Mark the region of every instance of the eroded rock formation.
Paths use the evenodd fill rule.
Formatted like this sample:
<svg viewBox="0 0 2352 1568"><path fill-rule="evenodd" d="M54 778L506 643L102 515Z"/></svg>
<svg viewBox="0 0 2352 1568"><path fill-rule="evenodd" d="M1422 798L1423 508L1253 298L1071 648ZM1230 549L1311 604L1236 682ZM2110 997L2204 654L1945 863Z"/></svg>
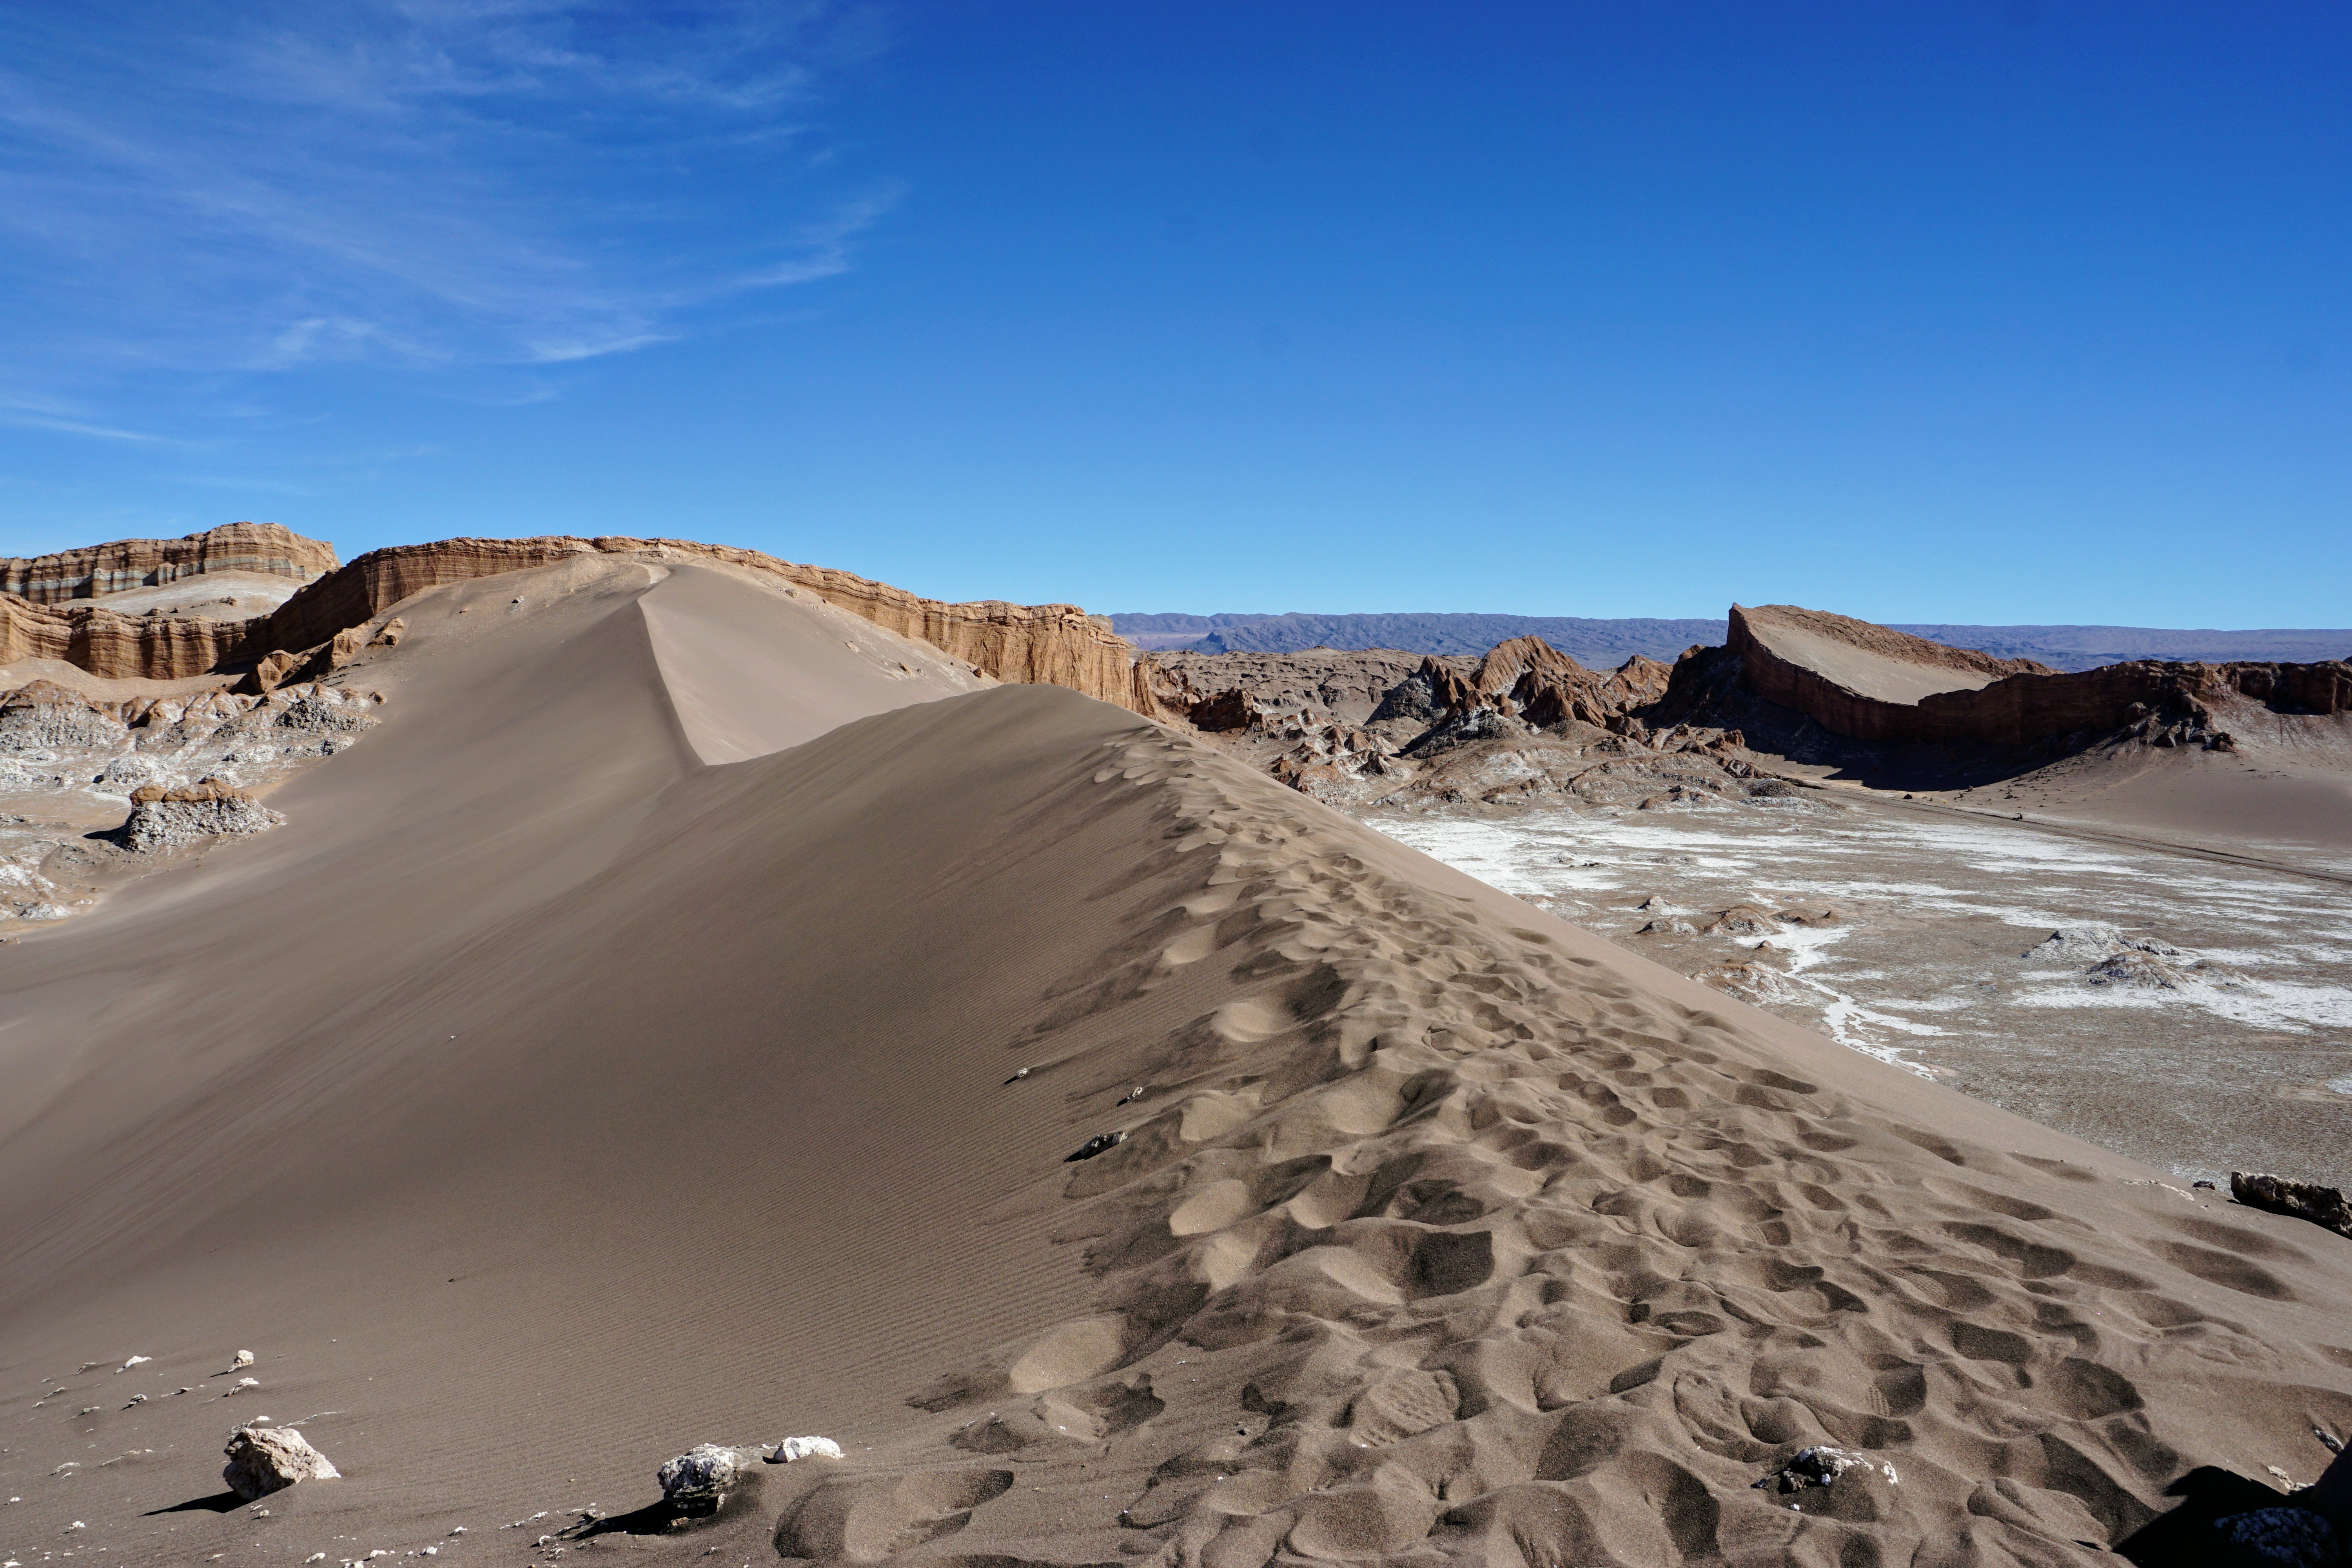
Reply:
<svg viewBox="0 0 2352 1568"><path fill-rule="evenodd" d="M1834 734L1866 742L2012 748L2073 733L2111 734L2131 729L2156 745L2192 742L2227 750L2230 737L2211 725L2211 705L2241 697L2280 711L2326 715L2352 710L2352 661L2309 664L2187 664L2137 661L2071 673L1937 644L1861 621L1789 606L1732 607L1726 653L1738 658L1738 680L1750 692L1801 713ZM1696 686L1717 674L1716 666L1686 659L1688 681Z"/></svg>
<svg viewBox="0 0 2352 1568"><path fill-rule="evenodd" d="M267 620L218 621L157 615L126 616L100 605L82 604L47 605L17 595L0 594L0 664L28 658L56 659L110 678L178 679L235 665L269 651Z"/></svg>
<svg viewBox="0 0 2352 1568"><path fill-rule="evenodd" d="M302 537L278 524L239 521L172 540L123 540L37 557L0 559L0 591L43 605L99 596L140 586L166 584L194 575L228 572L278 575L307 582L336 569L339 563L331 544Z"/></svg>
<svg viewBox="0 0 2352 1568"><path fill-rule="evenodd" d="M1541 799L1643 808L1748 797L1769 783L1757 780L1740 733L1721 727L1652 726L1644 717L1668 687L1668 667L1635 655L1612 672L1592 671L1536 637L1500 643L1481 658L1315 649L1297 654L1148 655L1162 705L1295 789L1337 804L1410 806L1473 801L1485 805L1520 805Z"/></svg>
<svg viewBox="0 0 2352 1568"><path fill-rule="evenodd" d="M131 811L119 836L124 847L143 855L182 849L209 838L251 835L284 824L285 818L242 790L212 777L193 785L176 788L148 784L131 794Z"/></svg>

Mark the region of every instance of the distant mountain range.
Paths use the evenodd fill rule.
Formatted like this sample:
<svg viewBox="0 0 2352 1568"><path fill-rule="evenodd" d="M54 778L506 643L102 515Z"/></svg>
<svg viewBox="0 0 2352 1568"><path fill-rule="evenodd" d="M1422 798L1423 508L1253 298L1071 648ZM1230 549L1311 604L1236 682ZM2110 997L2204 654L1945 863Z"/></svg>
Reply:
<svg viewBox="0 0 2352 1568"><path fill-rule="evenodd" d="M1543 617L1503 615L1414 613L1326 615L1289 613L1278 615L1115 614L1109 617L1118 634L1150 650L1291 652L1319 646L1339 649L1391 648L1418 653L1476 655L1510 637L1536 635L1591 668L1612 668L1634 653L1669 662L1693 645L1721 645L1727 632L1724 619ZM2030 658L2065 671L2130 660L2310 662L2352 657L2352 629L2182 629L2090 626L1984 626L1906 624L1894 629L2008 658Z"/></svg>

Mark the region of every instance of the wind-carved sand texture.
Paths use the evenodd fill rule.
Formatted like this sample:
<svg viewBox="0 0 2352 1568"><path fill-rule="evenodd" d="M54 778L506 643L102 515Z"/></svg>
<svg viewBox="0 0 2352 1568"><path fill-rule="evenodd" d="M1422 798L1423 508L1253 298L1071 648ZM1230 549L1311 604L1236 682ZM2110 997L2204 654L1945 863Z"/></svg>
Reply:
<svg viewBox="0 0 2352 1568"><path fill-rule="evenodd" d="M1099 785L1147 795L1173 878L1145 935L1108 953L1127 962L1071 998L1090 1016L1171 1011L1154 993L1190 992L1189 1021L1075 1086L1100 1095L1132 1078L1175 1100L1068 1179L1082 1210L1059 1234L1087 1243L1106 1312L1023 1349L1002 1371L939 1392L992 1396L997 1411L960 1438L981 1452L1007 1451L1003 1406L1058 1378L1097 1378L1036 1405L1101 1409L1139 1390L1222 1402L1233 1426L1161 1415L1162 1443L1113 1443L1089 1471L1108 1490L1144 1472L1123 1517L1172 1563L1382 1557L1434 1546L1446 1554L1567 1562L1775 1562L2075 1560L2070 1542L2114 1541L2153 1514L2148 1499L2230 1396L2294 1362L2294 1408L2341 1419L2344 1351L2253 1342L2308 1310L2298 1334L2326 1337L2322 1280L2350 1261L2316 1236L2275 1231L1966 1100L1894 1078L1697 992L1309 807L1272 819L1265 782L1195 744L1153 737L1118 747ZM1747 1489L1803 1447L1827 1441L1898 1459L1902 1483L1821 1500L1838 1523L1804 1517ZM2305 1471L2325 1457L2296 1415L2278 1441ZM1244 991L1195 1012L1212 977ZM959 1553L1013 1547L1004 1524ZM834 1555L803 1532L791 1554ZM2273 1267L2318 1270L2293 1285Z"/></svg>
<svg viewBox="0 0 2352 1568"><path fill-rule="evenodd" d="M1276 1560L1496 1563L2087 1563L2169 1505L2163 1490L2196 1465L2309 1481L2352 1419L2343 1237L2168 1184L2159 1173L1930 1084L1702 987L1396 844L1195 739L1055 686L985 687L952 660L746 574L602 555L436 588L402 604L407 635L352 666L389 698L365 744L278 790L286 825L0 952L0 1365L15 1381L0 1480L13 1555L62 1541L125 1563L421 1552L517 1563L625 1548L648 1559L1254 1568ZM845 1458L760 1466L717 1512L668 1528L654 1471L703 1443L744 1448L795 1432L835 1437ZM341 1475L269 1494L267 1518L221 1499L222 1435L262 1420L299 1428ZM1822 1443L1867 1456L1827 1489L1754 1487Z"/></svg>

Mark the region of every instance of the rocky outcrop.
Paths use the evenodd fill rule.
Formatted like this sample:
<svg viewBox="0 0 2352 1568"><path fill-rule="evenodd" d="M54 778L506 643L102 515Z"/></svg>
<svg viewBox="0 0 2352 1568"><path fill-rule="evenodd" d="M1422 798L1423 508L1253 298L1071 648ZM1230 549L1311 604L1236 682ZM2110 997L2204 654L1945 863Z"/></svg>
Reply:
<svg viewBox="0 0 2352 1568"><path fill-rule="evenodd" d="M1625 733L1633 710L1663 696L1669 674L1667 667L1636 654L1611 673L1590 670L1538 637L1524 637L1499 643L1465 673L1433 657L1385 698L1373 719L1422 719L1432 726L1423 741L1437 748L1507 732L1511 720L1538 730L1550 730L1573 721Z"/></svg>
<svg viewBox="0 0 2352 1568"><path fill-rule="evenodd" d="M2228 750L2229 737L2210 725L2212 705L2234 698L2252 699L2277 711L2324 715L2352 711L2352 663L2212 665L2137 661L2071 673L1933 643L1867 623L1790 606L1733 606L1725 653L1737 660L1737 679L1749 692L1802 714L1833 734L1864 742L2015 747L2075 733L2105 735L2131 730L2156 745L2195 743ZM1690 690L1673 692L1664 707L1679 711L1698 706L1699 688L1725 670L1726 661L1686 658L1674 679Z"/></svg>
<svg viewBox="0 0 2352 1568"><path fill-rule="evenodd" d="M1424 656L1417 668L1384 695L1367 722L1381 724L1400 721L1427 725L1440 723L1450 714L1468 711L1476 707L1475 666L1466 672L1442 656Z"/></svg>
<svg viewBox="0 0 2352 1568"><path fill-rule="evenodd" d="M679 1514L707 1514L716 1512L740 1481L742 1466L734 1449L707 1443L668 1460L658 1468L656 1479L670 1509Z"/></svg>
<svg viewBox="0 0 2352 1568"><path fill-rule="evenodd" d="M1185 715L1196 728L1211 733L1247 730L1261 716L1255 701L1246 689L1236 687L1196 701L1184 710Z"/></svg>
<svg viewBox="0 0 2352 1568"><path fill-rule="evenodd" d="M1785 1495L1834 1485L1841 1477L1854 1471L1883 1477L1888 1484L1896 1484L1900 1479L1895 1466L1871 1454L1822 1445L1801 1449L1786 1464L1751 1484L1755 1488Z"/></svg>
<svg viewBox="0 0 2352 1568"><path fill-rule="evenodd" d="M131 794L131 812L117 837L126 848L143 854L163 853L184 848L207 839L259 833L284 823L283 816L265 806L243 790L210 777L194 785L174 788L154 785L142 786Z"/></svg>
<svg viewBox="0 0 2352 1568"><path fill-rule="evenodd" d="M227 1459L221 1477L230 1490L249 1502L304 1481L340 1479L340 1471L298 1429L272 1426L247 1426L233 1430L224 1450Z"/></svg>
<svg viewBox="0 0 2352 1568"><path fill-rule="evenodd" d="M125 540L31 558L0 558L0 591L43 605L95 597L140 586L161 584L207 573L252 573L283 576L307 582L336 569L339 563L331 544L300 536L278 524L239 521L172 540Z"/></svg>
<svg viewBox="0 0 2352 1568"><path fill-rule="evenodd" d="M1633 710L1654 702L1664 694L1670 673L1669 667L1636 654L1606 674L1587 669L1561 655L1568 667L1564 671L1533 664L1515 680L1510 694L1525 721L1539 729L1549 729L1572 721L1624 733Z"/></svg>
<svg viewBox="0 0 2352 1568"><path fill-rule="evenodd" d="M1136 650L1098 621L1070 605L1022 605L1001 602L949 603L920 598L905 591L834 569L795 565L752 552L730 551L727 556L752 556L759 569L774 572L892 633L930 643L998 679L1017 683L1058 685L1148 715L1155 711L1147 683L1138 678Z"/></svg>
<svg viewBox="0 0 2352 1568"><path fill-rule="evenodd" d="M2308 1221L2352 1238L2352 1208L2340 1190L2270 1174L2232 1172L2231 1175L2231 1197L2240 1204Z"/></svg>
<svg viewBox="0 0 2352 1568"><path fill-rule="evenodd" d="M1163 708L1186 714L1202 702L1235 689L1244 692L1259 713L1286 715L1302 711L1351 724L1368 723L1389 692L1423 665L1423 655L1383 649L1348 651L1318 648L1286 654L1247 653L1208 655L1188 652L1149 654L1139 661L1138 669L1146 673ZM1466 669L1474 662L1458 658L1453 662Z"/></svg>
<svg viewBox="0 0 2352 1568"><path fill-rule="evenodd" d="M18 753L74 749L110 749L123 743L129 733L126 719L111 705L92 703L81 694L50 681L37 680L0 696L0 752Z"/></svg>
<svg viewBox="0 0 2352 1568"><path fill-rule="evenodd" d="M759 572L810 592L893 633L928 642L1002 681L1064 686L1141 713L1160 710L1131 647L1075 605L1020 605L999 602L951 603L931 600L847 573L786 562L759 552L669 539L551 536L512 540L460 538L371 552L292 596L268 619L266 641L270 649L310 649L371 620L395 604L425 588L599 553L660 561L707 562Z"/></svg>

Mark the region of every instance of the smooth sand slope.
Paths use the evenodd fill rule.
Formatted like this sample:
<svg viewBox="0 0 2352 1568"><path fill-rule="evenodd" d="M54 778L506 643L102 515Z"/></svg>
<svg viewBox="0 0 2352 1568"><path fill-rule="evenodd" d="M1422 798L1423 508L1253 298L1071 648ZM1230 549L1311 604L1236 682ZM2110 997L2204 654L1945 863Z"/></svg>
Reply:
<svg viewBox="0 0 2352 1568"><path fill-rule="evenodd" d="M956 662L720 573L597 560L433 591L402 607L410 637L352 672L389 692L379 731L272 797L290 823L0 952L0 1548L126 1562L338 1562L378 1549L504 1564L623 1551L653 1560L1166 1563L1198 1568L1443 1554L1502 1564L2084 1563L2167 1506L2162 1489L2197 1464L2310 1479L2352 1420L2352 1242L2160 1186L2152 1172L1916 1080L1710 993L1454 873L1170 731L1062 689L978 687ZM646 1534L655 1465L695 1443L769 1441L801 1431L840 1438L850 1458L773 1468L709 1524ZM217 1513L223 1433L260 1415L300 1424L345 1475ZM1812 1442L1867 1448L1898 1471L1783 1499L1749 1484ZM223 1401L228 1353L245 1346L260 1387ZM1129 1137L1090 1163L1061 1156L1110 1129ZM619 1517L541 1546L589 1504Z"/></svg>

